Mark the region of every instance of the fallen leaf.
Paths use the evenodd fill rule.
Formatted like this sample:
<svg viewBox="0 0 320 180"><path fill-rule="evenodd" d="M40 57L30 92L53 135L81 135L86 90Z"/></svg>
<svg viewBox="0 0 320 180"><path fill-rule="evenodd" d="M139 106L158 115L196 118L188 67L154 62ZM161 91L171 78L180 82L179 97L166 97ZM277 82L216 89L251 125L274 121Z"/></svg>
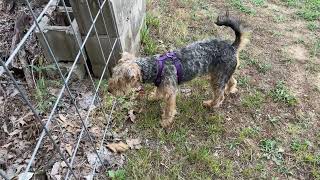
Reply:
<svg viewBox="0 0 320 180"><path fill-rule="evenodd" d="M22 133L22 130L19 130L17 129L12 132L8 134L10 135L8 136L12 136Z"/></svg>
<svg viewBox="0 0 320 180"><path fill-rule="evenodd" d="M13 122L11 122L15 125L17 123L22 126L26 124L27 123L23 120L29 116L33 115L33 113L32 112L28 112L27 114L17 120Z"/></svg>
<svg viewBox="0 0 320 180"><path fill-rule="evenodd" d="M18 179L21 180L30 180L33 176L34 173L28 172L24 173L19 174Z"/></svg>
<svg viewBox="0 0 320 180"><path fill-rule="evenodd" d="M135 123L136 117L133 110L130 110L128 113L128 118L131 122Z"/></svg>
<svg viewBox="0 0 320 180"><path fill-rule="evenodd" d="M67 118L63 115L61 114L57 115L59 116L59 119L63 122L61 123L66 122Z"/></svg>
<svg viewBox="0 0 320 180"><path fill-rule="evenodd" d="M130 147L126 144L122 142L118 142L120 143L112 143L107 145L108 148L112 151L116 153L121 153L127 151L129 148Z"/></svg>
<svg viewBox="0 0 320 180"><path fill-rule="evenodd" d="M8 132L6 123L4 122L3 126L2 127L5 133L9 134L9 132Z"/></svg>
<svg viewBox="0 0 320 180"><path fill-rule="evenodd" d="M126 142L130 148L131 149L141 149L142 148L141 144L141 140L138 138L134 139L127 139Z"/></svg>
<svg viewBox="0 0 320 180"><path fill-rule="evenodd" d="M71 156L72 156L72 146L70 144L66 144L65 148L66 148L67 153Z"/></svg>
<svg viewBox="0 0 320 180"><path fill-rule="evenodd" d="M93 180L93 175L91 175L93 174L89 175L83 177L87 180Z"/></svg>
<svg viewBox="0 0 320 180"><path fill-rule="evenodd" d="M51 173L50 172L51 177L53 177L59 173L59 171L61 163L59 162L55 162L52 168Z"/></svg>

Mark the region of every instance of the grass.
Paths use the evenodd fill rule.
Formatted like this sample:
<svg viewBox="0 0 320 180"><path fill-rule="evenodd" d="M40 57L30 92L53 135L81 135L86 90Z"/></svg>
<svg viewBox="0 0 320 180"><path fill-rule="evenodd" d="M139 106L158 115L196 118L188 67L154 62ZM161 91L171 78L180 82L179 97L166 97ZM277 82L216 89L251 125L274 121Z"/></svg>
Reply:
<svg viewBox="0 0 320 180"><path fill-rule="evenodd" d="M286 104L290 106L293 106L297 104L298 102L297 98L293 95L292 94L282 81L278 81L276 84L275 88L272 90L271 90L270 94L274 101L277 102L281 102Z"/></svg>
<svg viewBox="0 0 320 180"><path fill-rule="evenodd" d="M251 109L252 108L259 108L263 105L264 99L264 97L261 92L257 91L253 92L252 94L245 96L243 100L242 101L243 106L247 107Z"/></svg>
<svg viewBox="0 0 320 180"><path fill-rule="evenodd" d="M306 37L313 37L318 32L317 20L308 20L296 13L305 11L306 5L296 1L271 2L256 0L230 0L226 2L219 2L188 0L176 1L151 1L146 19L146 25L143 31L142 41L144 54L163 52L184 46L190 42L210 37L223 37L228 33L228 38L233 39L233 33L212 25L221 7L232 6L234 13L249 21L250 26L255 30L252 42L240 54L240 67L236 72L235 77L238 82L239 93L226 96L222 106L216 109L203 108L202 101L211 98L210 87L207 77L197 78L180 86L184 90L190 90L190 94L180 90L177 99L177 115L171 129L165 130L160 127L161 112L162 102L150 101L144 98L137 100L135 104L130 103L131 97L121 97L119 106L123 106L125 110L115 110L114 128L118 131L126 127L129 137L139 137L143 139L143 149L126 151L127 161L124 167L116 168L111 171L110 177L121 179L251 179L288 179L298 177L314 179L320 176L318 145L320 141L320 134L317 128L317 115L312 111L316 106L311 97L316 97L316 91L308 91L307 83L303 83L303 90L312 93L297 105L300 95L292 84L279 81L284 78L290 82L293 67L298 67L300 71L312 70L316 73L308 73L309 78L315 78L317 71L315 64L319 54L317 41L311 42ZM310 60L304 65L298 64L283 53L284 46L292 42L309 48ZM125 119L128 109L134 109L136 113L136 122L127 127ZM276 41L286 36L288 28L291 33L307 32L300 38L287 37L284 41ZM283 14L281 10L268 12L268 9L277 9L277 5L283 8L290 8L290 13ZM292 24L305 21L304 25L297 28L292 28ZM144 88L147 95L152 87L148 86ZM277 22L281 23L281 27L274 26ZM271 17L271 23L264 20ZM291 63L281 63L289 60ZM301 112L303 116L297 115Z"/></svg>
<svg viewBox="0 0 320 180"><path fill-rule="evenodd" d="M243 2L242 0L230 0L231 5L235 7L237 9L244 13L251 15L257 14L256 13L256 11L255 10L251 8L246 6ZM255 1L258 2L260 1Z"/></svg>
<svg viewBox="0 0 320 180"><path fill-rule="evenodd" d="M263 156L264 157L269 160L271 160L277 164L277 165L281 165L281 164L283 160L283 149L279 147L279 142L273 139L265 139L261 141L260 144L261 151L264 153Z"/></svg>
<svg viewBox="0 0 320 180"><path fill-rule="evenodd" d="M307 27L310 31L315 31L319 29L318 25L316 24L318 23L312 22L308 22Z"/></svg>

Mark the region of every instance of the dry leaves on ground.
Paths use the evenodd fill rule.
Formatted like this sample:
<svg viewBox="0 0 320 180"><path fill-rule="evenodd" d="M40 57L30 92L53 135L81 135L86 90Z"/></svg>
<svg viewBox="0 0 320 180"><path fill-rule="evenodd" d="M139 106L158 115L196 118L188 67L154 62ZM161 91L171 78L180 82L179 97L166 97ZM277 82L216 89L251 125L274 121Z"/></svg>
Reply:
<svg viewBox="0 0 320 180"><path fill-rule="evenodd" d="M136 117L134 113L134 110L130 110L129 112L128 110L128 120L129 120L133 123L135 123Z"/></svg>
<svg viewBox="0 0 320 180"><path fill-rule="evenodd" d="M119 143L112 143L107 145L108 148L112 151L116 153L121 153L127 151L129 148L130 147L126 144L122 142L117 142Z"/></svg>
<svg viewBox="0 0 320 180"><path fill-rule="evenodd" d="M142 141L138 138L134 139L127 139L126 142L130 148L131 149L141 149L142 147L141 142Z"/></svg>

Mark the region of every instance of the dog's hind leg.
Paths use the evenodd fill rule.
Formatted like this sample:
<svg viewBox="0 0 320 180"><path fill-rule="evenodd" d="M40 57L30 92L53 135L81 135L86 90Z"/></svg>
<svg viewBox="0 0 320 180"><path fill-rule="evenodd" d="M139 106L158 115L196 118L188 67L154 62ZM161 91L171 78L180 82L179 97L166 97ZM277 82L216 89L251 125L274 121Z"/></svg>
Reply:
<svg viewBox="0 0 320 180"><path fill-rule="evenodd" d="M211 100L203 101L203 105L208 108L218 108L222 103L224 99L225 82L224 84L222 78L218 78L213 76L211 76L211 80L210 83L212 87L212 96L213 96Z"/></svg>
<svg viewBox="0 0 320 180"><path fill-rule="evenodd" d="M232 93L231 94L238 92L236 91L238 91L237 86L237 82L236 80L232 75L226 86L226 92L225 90L226 94Z"/></svg>

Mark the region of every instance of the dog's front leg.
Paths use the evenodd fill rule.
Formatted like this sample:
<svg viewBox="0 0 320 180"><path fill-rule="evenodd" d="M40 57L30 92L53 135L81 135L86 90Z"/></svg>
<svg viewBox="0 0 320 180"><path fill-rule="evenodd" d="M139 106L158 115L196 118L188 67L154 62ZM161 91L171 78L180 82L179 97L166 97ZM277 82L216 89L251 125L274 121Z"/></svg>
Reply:
<svg viewBox="0 0 320 180"><path fill-rule="evenodd" d="M169 87L171 88L167 87L169 88L164 88L164 91L162 92L163 96L162 96L164 100L164 106L162 116L161 125L163 128L167 128L173 123L175 115L176 115L176 92L175 88Z"/></svg>

